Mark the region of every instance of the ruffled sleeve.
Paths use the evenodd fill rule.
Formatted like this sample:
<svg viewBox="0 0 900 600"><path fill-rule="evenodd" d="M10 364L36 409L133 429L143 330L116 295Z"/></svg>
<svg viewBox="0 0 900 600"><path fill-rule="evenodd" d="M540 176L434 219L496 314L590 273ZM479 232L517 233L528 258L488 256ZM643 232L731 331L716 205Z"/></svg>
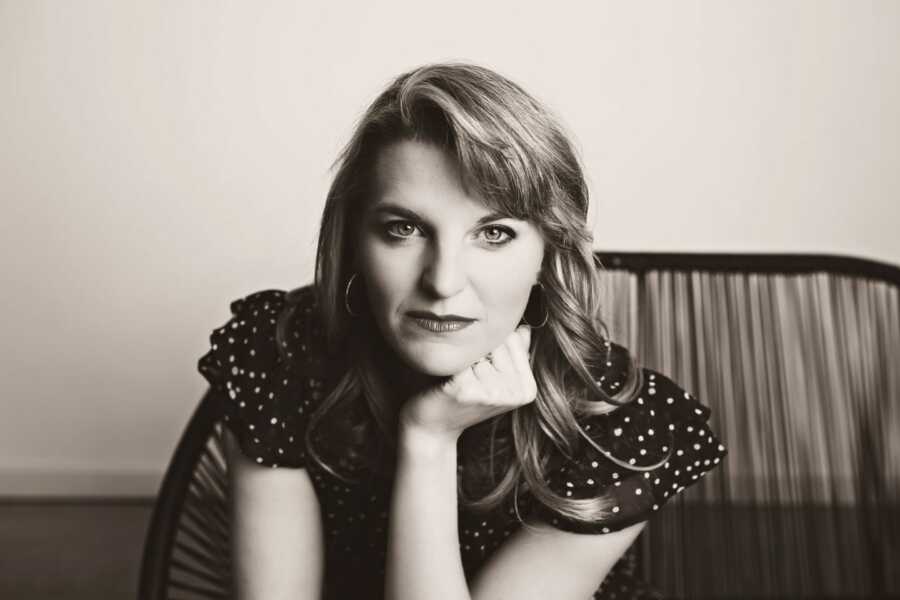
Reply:
<svg viewBox="0 0 900 600"><path fill-rule="evenodd" d="M259 291L229 303L232 317L222 326L213 330L209 338L210 350L198 360L197 368L218 394L223 424L235 435L244 454L263 466L300 468L306 466L305 433L310 413L323 394L321 377L317 377L317 359L313 346L317 333L313 320L315 303L311 286L290 292L296 300L290 303L290 313L282 345L287 361L279 354L276 327L288 306L286 291L275 289Z"/></svg>
<svg viewBox="0 0 900 600"><path fill-rule="evenodd" d="M642 391L635 400L607 414L586 417L581 424L599 448L585 442L577 456L563 459L559 467L549 474L549 485L557 495L574 499L594 498L607 493L613 498L607 517L586 523L552 513L546 507L540 506L540 519L564 530L579 533L609 533L648 519L668 501L699 480L719 464L727 454L726 447L709 427L710 409L663 374L644 367ZM601 384L604 389L616 389L618 381Z"/></svg>

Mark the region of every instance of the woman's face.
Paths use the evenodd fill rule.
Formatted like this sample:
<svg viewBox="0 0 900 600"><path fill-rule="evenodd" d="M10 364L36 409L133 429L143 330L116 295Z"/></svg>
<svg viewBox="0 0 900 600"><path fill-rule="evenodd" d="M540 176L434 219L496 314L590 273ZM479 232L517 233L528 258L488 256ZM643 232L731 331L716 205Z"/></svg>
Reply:
<svg viewBox="0 0 900 600"><path fill-rule="evenodd" d="M538 229L529 222L492 213L478 198L465 194L454 159L434 145L416 141L401 141L383 148L375 163L375 194L361 221L360 268L374 318L386 342L408 366L426 375L445 376L459 372L501 344L520 322L532 287L537 281L544 252L544 242ZM454 315L471 320L463 328L434 327L410 314L414 312Z"/></svg>

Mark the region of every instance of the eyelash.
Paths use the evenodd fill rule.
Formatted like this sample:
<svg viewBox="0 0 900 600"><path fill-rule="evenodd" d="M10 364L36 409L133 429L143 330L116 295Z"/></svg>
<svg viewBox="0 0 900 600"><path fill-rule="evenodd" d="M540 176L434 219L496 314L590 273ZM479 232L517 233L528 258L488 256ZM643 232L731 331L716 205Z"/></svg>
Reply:
<svg viewBox="0 0 900 600"><path fill-rule="evenodd" d="M391 228L396 225L411 225L418 227L414 222L405 220L394 220L383 223L383 227L388 241L392 243L400 243L404 240L409 239L410 236L397 235L390 233ZM495 230L504 233L508 236L504 241L496 242L487 241L490 246L504 246L513 240L516 236L515 232L511 229L507 227L498 225L489 225L482 228L480 231L491 230Z"/></svg>

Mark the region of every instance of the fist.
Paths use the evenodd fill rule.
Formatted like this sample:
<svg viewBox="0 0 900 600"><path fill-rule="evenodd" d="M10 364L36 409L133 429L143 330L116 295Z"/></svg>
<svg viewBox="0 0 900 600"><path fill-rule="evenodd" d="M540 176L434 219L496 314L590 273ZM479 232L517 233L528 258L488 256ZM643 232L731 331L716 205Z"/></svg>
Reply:
<svg viewBox="0 0 900 600"><path fill-rule="evenodd" d="M502 344L474 363L435 386L409 399L402 407L399 417L400 428L414 429L421 433L439 437L457 439L464 429L481 421L534 401L537 394L537 386L530 366L530 352L531 328L522 324L508 336Z"/></svg>

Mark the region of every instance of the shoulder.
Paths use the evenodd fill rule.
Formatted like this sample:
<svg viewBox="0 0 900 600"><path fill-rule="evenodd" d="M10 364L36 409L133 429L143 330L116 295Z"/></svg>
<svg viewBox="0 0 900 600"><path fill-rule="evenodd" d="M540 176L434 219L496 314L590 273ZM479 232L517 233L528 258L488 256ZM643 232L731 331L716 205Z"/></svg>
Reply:
<svg viewBox="0 0 900 600"><path fill-rule="evenodd" d="M288 370L310 370L317 364L321 365L324 359L323 349L312 345L322 339L316 294L312 285L306 285L290 291L268 289L254 292L229 302L230 318L209 334L209 351L200 359L198 367L201 372L223 370L222 375L232 375L222 381L210 381L215 385L242 376L251 379L266 377L266 373L282 367Z"/></svg>
<svg viewBox="0 0 900 600"><path fill-rule="evenodd" d="M209 350L198 360L197 369L220 395L222 418L238 439L245 454L259 463L271 466L302 466L305 462L305 446L303 438L308 418L324 395L324 359L315 293L311 284L289 291L270 289L257 291L231 301L229 305L231 317L209 335Z"/></svg>
<svg viewBox="0 0 900 600"><path fill-rule="evenodd" d="M727 455L727 449L709 424L711 409L673 379L657 370L639 367L639 389L631 401L605 414L582 415L577 418L585 438L573 456L561 458L558 468L549 474L551 489L560 496L573 500L605 497L610 500L611 512L606 519L590 524L553 517L554 524L569 531L606 533L618 530L648 518L671 498L697 482ZM608 393L623 388L627 374L627 350L614 344L611 351L612 363L601 386Z"/></svg>

